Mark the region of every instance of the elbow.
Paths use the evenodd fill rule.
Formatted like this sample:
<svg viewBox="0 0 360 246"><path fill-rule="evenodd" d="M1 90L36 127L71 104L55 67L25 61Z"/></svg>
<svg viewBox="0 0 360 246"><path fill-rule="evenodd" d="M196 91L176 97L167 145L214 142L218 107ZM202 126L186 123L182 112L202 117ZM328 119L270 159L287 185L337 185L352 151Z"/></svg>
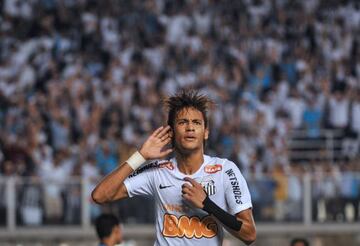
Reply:
<svg viewBox="0 0 360 246"><path fill-rule="evenodd" d="M256 241L256 231L254 231L254 232L250 234L245 238L243 238L243 242L247 245L250 245Z"/></svg>
<svg viewBox="0 0 360 246"><path fill-rule="evenodd" d="M92 200L96 203L100 205L106 202L104 198L101 195L96 189L94 189L91 194Z"/></svg>
<svg viewBox="0 0 360 246"><path fill-rule="evenodd" d="M247 245L251 245L254 241L255 243L256 238L255 236L254 238L248 241L242 241Z"/></svg>

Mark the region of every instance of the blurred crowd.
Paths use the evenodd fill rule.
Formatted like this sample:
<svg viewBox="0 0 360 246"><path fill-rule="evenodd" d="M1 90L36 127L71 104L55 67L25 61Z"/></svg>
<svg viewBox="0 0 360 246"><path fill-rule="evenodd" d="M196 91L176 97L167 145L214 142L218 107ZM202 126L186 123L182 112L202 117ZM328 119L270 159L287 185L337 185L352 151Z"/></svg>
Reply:
<svg viewBox="0 0 360 246"><path fill-rule="evenodd" d="M70 192L73 196L63 195L65 187L55 184L79 175L88 179L93 183L112 170L140 145L149 132L165 122L166 115L161 107L161 100L183 88L195 88L210 96L218 105L210 112L211 135L207 145L207 153L229 158L237 163L247 178L271 175L274 185L266 183L264 187L273 187L274 193L268 192L269 200L261 195L261 184L251 187L254 198L264 202L289 200L291 196L301 200L301 175L307 172L329 173L334 187L322 186L336 194L347 171L359 171L360 115L360 3L355 0L330 1L326 0L239 0L235 1L197 0L133 0L63 0L3 0L0 6L0 176L24 176L49 183L36 201L33 194L27 198L29 203L44 203L48 216L56 220L66 206L78 207L79 188L73 187ZM289 136L293 130L303 129L308 139L320 138L322 129L339 130L345 159L335 165L328 162L293 164L289 155ZM350 184L351 195L358 203L360 181ZM287 215L265 210L258 212L282 219ZM283 178L289 174L293 175L294 180ZM280 202L277 211L284 211ZM349 175L352 182L356 177Z"/></svg>

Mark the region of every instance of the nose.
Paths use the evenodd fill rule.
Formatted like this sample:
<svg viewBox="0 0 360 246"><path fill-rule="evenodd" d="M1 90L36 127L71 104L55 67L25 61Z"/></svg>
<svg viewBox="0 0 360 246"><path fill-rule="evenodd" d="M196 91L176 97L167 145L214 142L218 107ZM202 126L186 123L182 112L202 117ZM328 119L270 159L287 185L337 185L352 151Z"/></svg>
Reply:
<svg viewBox="0 0 360 246"><path fill-rule="evenodd" d="M186 125L186 131L194 131L194 124L190 122Z"/></svg>

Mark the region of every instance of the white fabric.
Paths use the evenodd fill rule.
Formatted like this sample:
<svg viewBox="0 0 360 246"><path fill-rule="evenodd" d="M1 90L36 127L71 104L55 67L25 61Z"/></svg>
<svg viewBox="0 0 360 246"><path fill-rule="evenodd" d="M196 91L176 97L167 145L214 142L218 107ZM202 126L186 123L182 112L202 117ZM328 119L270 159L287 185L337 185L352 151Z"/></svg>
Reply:
<svg viewBox="0 0 360 246"><path fill-rule="evenodd" d="M306 104L305 106L304 100L303 100L300 98L288 98L285 106L288 113L290 114L292 125L294 128L298 128L301 127L302 123L302 119L305 108Z"/></svg>
<svg viewBox="0 0 360 246"><path fill-rule="evenodd" d="M130 167L134 170L138 169L140 166L146 162L146 158L145 160L144 157L137 151L126 161Z"/></svg>
<svg viewBox="0 0 360 246"><path fill-rule="evenodd" d="M251 198L246 182L237 166L233 162L215 157L205 156L203 164L193 175L185 175L178 170L176 160L154 162L146 165L128 178L124 182L128 192L129 198L137 195L154 197L156 205L156 240L154 245L205 245L209 246L214 245L222 245L223 235L223 230L221 225L209 218L207 213L200 209L196 209L187 204L181 197L181 187L184 183L184 177L190 177L201 183L208 192L210 199L222 208L226 209L231 214L235 214L252 207ZM187 233L181 233L180 227ZM190 229L189 223L194 226ZM201 219L204 224L199 224ZM213 231L209 229L216 227ZM178 224L186 225L182 227Z"/></svg>
<svg viewBox="0 0 360 246"><path fill-rule="evenodd" d="M356 132L360 134L360 102L358 101L353 103L351 110L352 117L351 124L352 129L356 131Z"/></svg>
<svg viewBox="0 0 360 246"><path fill-rule="evenodd" d="M348 99L344 99L340 101L338 101L333 98L331 98L330 101L330 121L333 127L346 127L348 123L349 109L349 101Z"/></svg>

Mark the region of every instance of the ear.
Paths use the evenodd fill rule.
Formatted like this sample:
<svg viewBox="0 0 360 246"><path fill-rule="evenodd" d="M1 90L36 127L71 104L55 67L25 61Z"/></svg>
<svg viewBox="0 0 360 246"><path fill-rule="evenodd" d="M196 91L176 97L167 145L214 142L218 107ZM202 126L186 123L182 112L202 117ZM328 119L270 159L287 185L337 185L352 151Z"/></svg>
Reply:
<svg viewBox="0 0 360 246"><path fill-rule="evenodd" d="M205 128L204 139L207 140L209 136L209 129L207 128Z"/></svg>

